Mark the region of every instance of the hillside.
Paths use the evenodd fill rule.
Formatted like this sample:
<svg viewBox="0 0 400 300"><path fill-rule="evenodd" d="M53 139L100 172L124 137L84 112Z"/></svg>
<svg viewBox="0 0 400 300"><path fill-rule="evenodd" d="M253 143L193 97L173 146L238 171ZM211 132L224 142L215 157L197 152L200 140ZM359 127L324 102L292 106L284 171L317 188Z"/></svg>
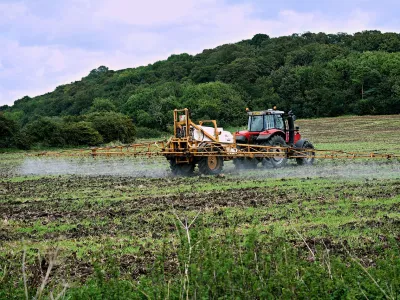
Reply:
<svg viewBox="0 0 400 300"><path fill-rule="evenodd" d="M331 118L303 119L296 121L296 125L298 125L303 136L313 142L317 149L329 149L364 152L400 153L400 135L398 134L400 126L400 115L382 115L380 116L346 116Z"/></svg>
<svg viewBox="0 0 400 300"><path fill-rule="evenodd" d="M298 117L329 117L352 114L361 115L400 114L400 34L375 31L364 31L353 35L345 34L308 33L272 38L264 34L257 34L251 39L206 50L194 56L186 54L174 55L165 60L146 66L115 71L102 66L92 71L80 81L60 86L50 93L33 98L25 97L15 102L12 107L4 106L0 108L5 118L14 122L14 132L25 128L45 116L52 117L45 122L65 122L65 117L69 115L68 122L85 122L87 131L91 123L90 113L113 112L129 116L142 134L146 135L146 128L162 131L169 131L171 110L177 107L189 107L197 119L208 118L217 119L221 125L240 125L244 106L259 109L275 105L284 110L292 109ZM99 141L98 137L89 141Z"/></svg>

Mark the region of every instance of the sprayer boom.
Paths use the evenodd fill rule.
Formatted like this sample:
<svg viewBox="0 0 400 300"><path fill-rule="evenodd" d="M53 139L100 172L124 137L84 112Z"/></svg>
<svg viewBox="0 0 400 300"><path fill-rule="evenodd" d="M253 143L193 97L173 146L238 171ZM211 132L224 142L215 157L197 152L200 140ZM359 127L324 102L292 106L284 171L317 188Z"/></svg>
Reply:
<svg viewBox="0 0 400 300"><path fill-rule="evenodd" d="M312 164L315 159L400 159L400 154L386 153L355 152L314 149L311 143L306 140L301 140L295 144L275 143L264 143L254 144L238 142L231 133L218 126L215 120L204 120L197 123L192 122L188 109L174 110L174 135L167 141L161 141L133 144L129 145L64 151L58 152L43 152L35 155L58 156L80 156L105 157L119 156L146 157L164 156L169 161L172 172L176 175L190 175L197 164L201 174L220 174L225 161L233 160L236 166L241 166L246 163L256 165L260 161L263 165L270 163L277 168L278 162L289 159L296 159L298 164ZM279 141L277 134L271 141ZM293 130L293 123L289 128ZM212 126L203 126L208 123Z"/></svg>

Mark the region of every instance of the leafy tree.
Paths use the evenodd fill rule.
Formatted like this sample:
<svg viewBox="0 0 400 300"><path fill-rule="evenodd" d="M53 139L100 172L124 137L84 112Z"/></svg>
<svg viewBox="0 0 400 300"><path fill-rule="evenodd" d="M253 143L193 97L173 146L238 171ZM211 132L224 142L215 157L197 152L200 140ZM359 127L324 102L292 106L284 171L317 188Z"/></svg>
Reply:
<svg viewBox="0 0 400 300"><path fill-rule="evenodd" d="M127 116L120 113L112 112L98 112L96 113L92 113L87 115L87 120L92 123L93 128L99 132L103 138L104 143L108 143L114 141L120 141L124 143L129 143L134 141L135 132L135 128L131 119Z"/></svg>
<svg viewBox="0 0 400 300"><path fill-rule="evenodd" d="M181 104L178 98L182 93L182 88L180 84L174 83L165 83L152 88L144 88L135 94L131 96L125 105L124 110L128 112L138 126L152 128L157 128L166 131L168 126L171 122L172 110L180 106Z"/></svg>
<svg viewBox="0 0 400 300"><path fill-rule="evenodd" d="M199 83L204 83L212 81L215 81L215 79L220 68L220 66L218 65L208 65L202 66L204 65L200 65L196 66L191 70L190 77L194 82Z"/></svg>
<svg viewBox="0 0 400 300"><path fill-rule="evenodd" d="M0 148L5 148L12 147L14 144L14 137L18 130L17 123L14 121L10 119L6 118L6 117L1 111L0 114Z"/></svg>
<svg viewBox="0 0 400 300"><path fill-rule="evenodd" d="M108 99L102 98L95 98L92 105L90 108L89 112L105 112L116 111L117 109L115 105Z"/></svg>
<svg viewBox="0 0 400 300"><path fill-rule="evenodd" d="M254 85L255 89L254 90L254 94L255 98L248 102L248 107L252 110L264 110L272 107L276 105L280 100L279 96L275 89L272 81L270 77L265 76L258 78Z"/></svg>
<svg viewBox="0 0 400 300"><path fill-rule="evenodd" d="M303 66L311 64L314 61L315 51L311 51L305 47L294 51L290 52L287 57L287 64L294 66Z"/></svg>
<svg viewBox="0 0 400 300"><path fill-rule="evenodd" d="M242 123L243 115L246 105L237 91L229 85L221 82L215 82L211 83L208 83L196 85L189 85L185 87L183 95L185 106L191 108L193 115L196 119L216 119L222 126L231 125L237 125Z"/></svg>
<svg viewBox="0 0 400 300"><path fill-rule="evenodd" d="M96 69L94 69L89 73L88 78L93 78L98 77L102 75L107 73L109 70L109 68L105 66L101 66Z"/></svg>
<svg viewBox="0 0 400 300"><path fill-rule="evenodd" d="M93 128L91 123L82 121L78 122L67 123L63 130L64 139L68 145L76 146L81 145L87 145L91 146L98 145L103 142L103 139L99 132Z"/></svg>
<svg viewBox="0 0 400 300"><path fill-rule="evenodd" d="M42 117L28 124L27 125L24 131L33 143L40 143L46 146L61 146L65 145L65 140L63 134L63 125L61 120L57 118Z"/></svg>
<svg viewBox="0 0 400 300"><path fill-rule="evenodd" d="M250 42L250 44L256 46L260 46L265 42L269 41L270 39L270 37L268 35L264 34L258 34L254 35Z"/></svg>
<svg viewBox="0 0 400 300"><path fill-rule="evenodd" d="M1 106L0 107L0 112L7 110L11 107L7 105L3 105Z"/></svg>
<svg viewBox="0 0 400 300"><path fill-rule="evenodd" d="M234 61L235 59L245 57L248 55L246 50L248 49L244 46L239 45L235 44L227 44L219 47L217 47L216 51L210 54L209 58L206 60L207 64L221 64L225 65L230 63Z"/></svg>
<svg viewBox="0 0 400 300"><path fill-rule="evenodd" d="M238 83L245 87L249 87L249 85L254 83L257 80L259 71L256 60L251 58L239 58L220 69L219 73L216 77L216 79L227 83Z"/></svg>
<svg viewBox="0 0 400 300"><path fill-rule="evenodd" d="M20 110L14 110L10 111L6 111L5 110L4 115L7 119L12 120L18 124L22 124L22 121L24 116L24 112Z"/></svg>

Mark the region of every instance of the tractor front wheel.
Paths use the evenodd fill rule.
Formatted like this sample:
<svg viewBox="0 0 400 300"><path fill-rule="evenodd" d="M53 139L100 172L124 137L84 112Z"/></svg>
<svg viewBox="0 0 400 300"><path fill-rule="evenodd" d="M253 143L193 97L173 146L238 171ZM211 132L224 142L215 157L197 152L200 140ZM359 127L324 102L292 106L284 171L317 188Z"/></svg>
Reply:
<svg viewBox="0 0 400 300"><path fill-rule="evenodd" d="M284 167L287 163L287 158L284 149L270 149L269 152L275 152L279 154L279 156L272 156L269 158L265 158L262 160L262 164L264 167L268 167L279 168ZM266 142L260 145L266 146L281 147L287 147L287 145L284 139L280 136L276 135L271 138Z"/></svg>
<svg viewBox="0 0 400 300"><path fill-rule="evenodd" d="M219 156L206 156L202 158L201 159L198 164L199 170L200 173L206 175L216 175L220 174L223 168L223 158Z"/></svg>

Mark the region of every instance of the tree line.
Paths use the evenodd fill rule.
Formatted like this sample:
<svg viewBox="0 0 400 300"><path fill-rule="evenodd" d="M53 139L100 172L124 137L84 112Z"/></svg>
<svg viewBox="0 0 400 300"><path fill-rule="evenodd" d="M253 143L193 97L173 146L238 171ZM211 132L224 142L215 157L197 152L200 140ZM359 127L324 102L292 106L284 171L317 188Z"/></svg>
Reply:
<svg viewBox="0 0 400 300"><path fill-rule="evenodd" d="M266 109L275 105L282 110L292 109L298 117L307 118L345 115L382 114L400 114L400 35L396 33L382 33L378 31L363 31L353 35L345 34L308 33L272 38L265 34L257 34L251 39L206 50L194 56L188 54L172 55L166 60L145 66L114 71L102 66L91 71L89 75L76 82L59 86L53 92L33 98L27 96L15 102L13 106L0 106L1 118L10 124L2 131L13 132L14 140L29 138L28 144L42 143L50 145L89 144L105 143L115 139L125 142L133 139L133 132L141 138L171 131L173 109L186 107L192 110L194 119L217 119L221 126L246 124L245 106L254 109ZM109 120L129 120L131 137L126 138L125 129L116 130L114 124L122 125L116 121L108 123L114 136L106 135L94 120L99 117ZM62 128L59 137L34 134L34 127L46 128L50 124ZM10 138L4 138L2 144L10 145ZM82 139L75 138L81 132Z"/></svg>
<svg viewBox="0 0 400 300"><path fill-rule="evenodd" d="M128 116L111 110L107 111L102 111L93 111L83 115L75 116L52 117L42 116L32 121L21 127L17 121L7 118L6 114L0 112L0 148L15 147L22 149L28 149L33 145L45 147L54 147L77 146L85 145L94 146L104 143L119 141L123 143L132 143L136 134L136 129L132 121ZM107 103L109 100L97 99L93 103Z"/></svg>

